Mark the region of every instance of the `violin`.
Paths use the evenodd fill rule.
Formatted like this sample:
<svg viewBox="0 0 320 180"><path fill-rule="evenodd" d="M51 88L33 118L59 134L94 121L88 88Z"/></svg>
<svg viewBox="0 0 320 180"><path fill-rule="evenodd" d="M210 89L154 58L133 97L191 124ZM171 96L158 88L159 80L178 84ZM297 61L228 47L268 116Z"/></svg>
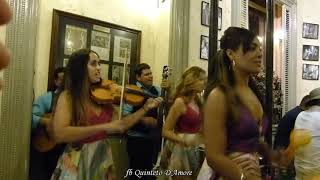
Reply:
<svg viewBox="0 0 320 180"><path fill-rule="evenodd" d="M100 83L96 85L92 85L90 89L90 96L92 100L99 104L107 104L111 103L114 104L118 104L120 103L121 95L121 86L118 85L114 82L110 80L102 80L101 83ZM129 104L134 106L138 106L143 104L145 100L145 98L156 98L157 96L144 92L141 88L135 85L125 85L124 95L123 97L125 102Z"/></svg>

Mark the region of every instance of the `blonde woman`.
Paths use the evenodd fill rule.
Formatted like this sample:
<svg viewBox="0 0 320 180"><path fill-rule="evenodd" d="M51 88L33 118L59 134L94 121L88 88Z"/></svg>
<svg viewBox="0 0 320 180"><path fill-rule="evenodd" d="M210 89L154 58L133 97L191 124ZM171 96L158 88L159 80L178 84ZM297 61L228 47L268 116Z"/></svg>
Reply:
<svg viewBox="0 0 320 180"><path fill-rule="evenodd" d="M198 148L202 143L200 132L202 128L202 118L201 114L202 110L202 105L199 94L203 91L206 83L206 73L202 68L195 66L188 69L184 72L175 92L174 102L170 109L162 131L162 136L168 140L166 144L162 159L162 162L166 162L168 171L171 174L165 174L173 176L173 179L192 179L196 177L196 173L199 169L201 164L200 159L200 154ZM181 172L193 172L191 173L183 173ZM179 172L183 174L178 175Z"/></svg>

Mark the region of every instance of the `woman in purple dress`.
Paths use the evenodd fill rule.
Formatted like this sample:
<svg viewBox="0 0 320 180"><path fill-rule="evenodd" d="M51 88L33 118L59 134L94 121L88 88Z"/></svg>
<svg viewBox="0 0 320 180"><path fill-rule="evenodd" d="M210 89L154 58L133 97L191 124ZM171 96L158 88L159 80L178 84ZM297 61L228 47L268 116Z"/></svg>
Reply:
<svg viewBox="0 0 320 180"><path fill-rule="evenodd" d="M208 164L216 174L210 178L215 179L241 180L239 179L256 180L261 179L261 175L259 161L259 157L262 156L267 160L278 163L281 157L279 152L269 151L264 139L267 126L267 120L264 113L262 97L257 88L252 75L261 71L262 65L262 51L261 44L255 34L246 29L235 27L229 27L224 33L220 41L220 49L214 59L213 76L214 78L206 92L207 99L204 111L204 131L205 139L206 159Z"/></svg>

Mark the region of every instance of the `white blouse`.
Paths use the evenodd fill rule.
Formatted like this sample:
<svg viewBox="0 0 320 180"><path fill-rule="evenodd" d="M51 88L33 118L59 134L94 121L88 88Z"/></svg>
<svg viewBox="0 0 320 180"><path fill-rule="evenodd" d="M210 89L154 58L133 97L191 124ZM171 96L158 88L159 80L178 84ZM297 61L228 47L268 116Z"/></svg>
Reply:
<svg viewBox="0 0 320 180"><path fill-rule="evenodd" d="M300 180L305 179L309 177L316 176L320 176L320 106L313 106L307 110L300 113L297 118L295 124L295 129L306 129L310 131L312 138L311 142L304 146L298 148L295 153L295 162L296 176L296 180Z"/></svg>

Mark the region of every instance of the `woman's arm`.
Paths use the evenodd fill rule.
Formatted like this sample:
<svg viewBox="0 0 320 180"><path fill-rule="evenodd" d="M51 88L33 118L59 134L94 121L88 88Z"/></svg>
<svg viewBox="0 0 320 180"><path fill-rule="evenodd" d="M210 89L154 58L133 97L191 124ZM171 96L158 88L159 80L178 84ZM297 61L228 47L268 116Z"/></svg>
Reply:
<svg viewBox="0 0 320 180"><path fill-rule="evenodd" d="M185 144L184 139L180 137L174 132L174 128L179 117L186 111L186 107L182 98L177 98L174 103L171 107L162 130L162 136L174 142L180 143L181 144Z"/></svg>
<svg viewBox="0 0 320 180"><path fill-rule="evenodd" d="M52 125L53 125L53 136L56 142L61 143L61 142L65 142L67 143L77 141L86 138L95 134L102 131L106 131L107 133L120 131L121 133L122 128L120 124L110 123L106 123L97 125L81 127L73 126L71 126L72 115L71 100L71 99L67 92L65 90L59 97L57 103L56 110L54 114Z"/></svg>
<svg viewBox="0 0 320 180"><path fill-rule="evenodd" d="M242 175L242 170L238 166L238 165L228 158L225 154L227 142L226 126L227 110L227 106L225 96L223 92L220 89L216 88L211 91L208 97L204 110L204 130L205 144L206 156L208 165L212 168L222 176L228 179L233 180L240 180Z"/></svg>

